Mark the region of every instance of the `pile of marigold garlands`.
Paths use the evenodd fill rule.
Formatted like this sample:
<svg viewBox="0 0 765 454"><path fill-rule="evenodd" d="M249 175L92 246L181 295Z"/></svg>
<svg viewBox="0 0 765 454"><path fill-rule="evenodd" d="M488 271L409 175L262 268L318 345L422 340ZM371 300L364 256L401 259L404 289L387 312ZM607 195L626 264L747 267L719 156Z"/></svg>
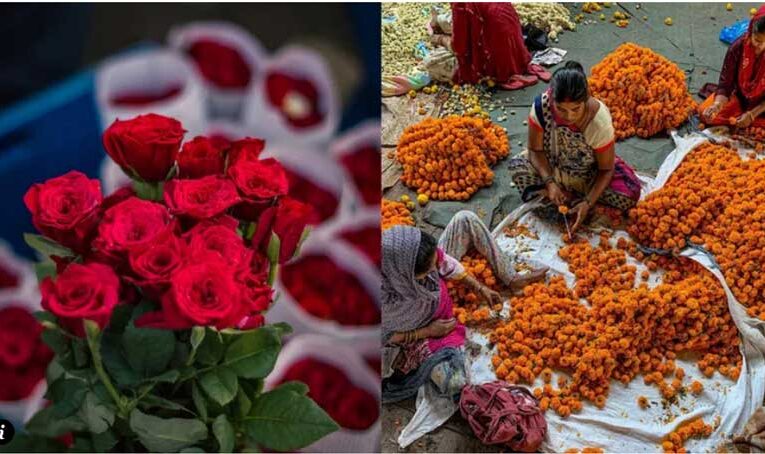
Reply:
<svg viewBox="0 0 765 454"><path fill-rule="evenodd" d="M686 120L695 107L695 103L688 91L684 72L671 61L649 49L630 43L624 43L592 68L592 74L589 83L592 94L606 104L611 113L617 138L622 139L637 135L641 137L650 137L662 131L677 127Z"/></svg>
<svg viewBox="0 0 765 454"><path fill-rule="evenodd" d="M386 230L396 225L414 226L415 224L410 212L404 203L383 199L381 207L381 226L382 230Z"/></svg>
<svg viewBox="0 0 765 454"><path fill-rule="evenodd" d="M490 167L508 155L510 149L507 137L502 128L484 119L468 117L452 116L440 119L428 118L407 128L399 139L397 150L397 160L403 166L402 183L433 200L468 200L479 188L492 185L494 175Z"/></svg>
<svg viewBox="0 0 765 454"><path fill-rule="evenodd" d="M692 260L663 257L650 258L654 266L666 269L663 282L651 290L644 281L635 289L636 267L626 264L626 250L635 247L624 240L617 242L617 249L611 248L608 236L601 236L601 245L594 247L586 242L577 242L561 248L559 252L577 278L575 290L568 288L562 276L553 277L548 284L541 283L527 286L522 295L511 299L512 318L496 327L490 336L498 351L491 361L497 377L510 382L531 384L540 376L546 385L533 391L543 410L551 409L564 417L582 409L584 399L604 408L612 379L627 383L642 373L645 383L657 385L663 398L671 402L684 388L685 371L675 365L676 354L688 351L700 353L699 368L708 378L718 371L733 380L738 380L741 364L738 333L728 311L725 294L715 277ZM557 390L551 384L554 369L566 372L557 379ZM587 298L590 308L580 302L580 298Z"/></svg>
<svg viewBox="0 0 765 454"><path fill-rule="evenodd" d="M630 211L629 233L640 243L655 248L674 249L675 254L689 242L702 245L714 255L734 295L747 309L749 315L765 320L765 249L765 182L765 162L757 160L742 160L734 149L705 142L688 154L661 190L653 192Z"/></svg>

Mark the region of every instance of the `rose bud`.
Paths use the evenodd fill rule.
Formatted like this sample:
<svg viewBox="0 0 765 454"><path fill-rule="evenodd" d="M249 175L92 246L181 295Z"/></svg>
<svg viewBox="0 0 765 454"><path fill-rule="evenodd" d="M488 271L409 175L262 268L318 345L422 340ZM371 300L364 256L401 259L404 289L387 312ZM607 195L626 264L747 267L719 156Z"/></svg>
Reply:
<svg viewBox="0 0 765 454"><path fill-rule="evenodd" d="M253 247L266 254L272 231L280 238L279 263L284 263L292 258L296 251L306 227L318 221L315 211L310 205L303 203L289 197L282 197L276 206L270 207L263 212L258 221L257 228L252 240Z"/></svg>

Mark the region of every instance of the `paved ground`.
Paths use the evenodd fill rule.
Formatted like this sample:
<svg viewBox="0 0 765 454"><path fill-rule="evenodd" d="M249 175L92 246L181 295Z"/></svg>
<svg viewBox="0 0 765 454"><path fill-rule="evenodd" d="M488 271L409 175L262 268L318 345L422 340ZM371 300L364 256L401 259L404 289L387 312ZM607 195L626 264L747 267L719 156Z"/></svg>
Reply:
<svg viewBox="0 0 765 454"><path fill-rule="evenodd" d="M719 29L747 16L749 9L760 5L752 3L735 3L733 12L726 11L723 3L678 3L668 4L646 3L621 3L603 11L609 16L617 7L634 17L627 28L621 29L606 21L591 25L579 25L576 32L565 32L560 37L560 42L551 45L567 50L566 60L578 60L588 69L621 43L630 42L649 47L673 61L687 72L690 91L695 94L707 82L717 82L719 71L727 46L718 40ZM414 212L419 227L438 234L454 213L462 209L473 210L493 227L508 213L520 204L520 198L510 183L506 165L500 163L495 169L495 179L492 187L482 189L468 202L432 202ZM410 190L397 181L398 171L395 164L384 156L395 148L397 138L406 124L418 121L412 102L404 99L383 100L383 165L385 198L396 199L403 194L414 195ZM456 415L444 426L410 446L405 452L490 452L498 450L482 446L472 435L468 426ZM511 145L511 154L517 154L525 145L527 130L523 123L533 98L548 86L541 83L519 91L494 93L494 104L503 103L516 113L500 124L507 128ZM617 154L635 167L638 172L654 174L673 146L668 136L649 139L631 138L617 144ZM414 400L383 407L383 423L382 452L403 452L396 443L397 436L414 413ZM674 24L670 27L663 24L664 17L672 17ZM578 13L580 4L568 4L574 13ZM493 115L494 121L502 113L497 111ZM417 99L423 100L421 93Z"/></svg>

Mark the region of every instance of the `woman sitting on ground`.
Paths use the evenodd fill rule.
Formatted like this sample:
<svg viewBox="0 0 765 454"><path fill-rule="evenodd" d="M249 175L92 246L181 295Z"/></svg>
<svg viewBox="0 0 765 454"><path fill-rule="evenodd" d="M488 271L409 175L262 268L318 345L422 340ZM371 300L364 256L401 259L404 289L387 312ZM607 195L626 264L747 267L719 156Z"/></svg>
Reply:
<svg viewBox="0 0 765 454"><path fill-rule="evenodd" d="M466 383L464 356L461 349L465 341L465 327L454 319L452 300L448 292L445 280L461 280L483 298L488 305L501 304L503 299L498 293L486 287L469 275L456 257L461 257L473 248L486 259L499 279L512 288L521 288L528 283L544 279L547 269L541 269L524 276L517 275L508 257L500 251L487 228L473 212L461 211L451 220L438 241L430 235L414 227L396 226L385 231L382 240L383 264L382 306L383 356L383 402L394 402L414 396L423 384L431 383L442 397L455 397Z"/></svg>
<svg viewBox="0 0 765 454"><path fill-rule="evenodd" d="M640 182L632 168L615 154L615 134L611 116L605 104L590 95L587 79L583 67L577 62L570 61L554 72L549 89L535 98L528 120L528 151L524 151L521 156L510 161L511 178L518 189L524 202L540 195L560 206L573 206L570 213L575 217L572 233L582 224L595 203L600 203L625 211L634 206L640 197Z"/></svg>
<svg viewBox="0 0 765 454"><path fill-rule="evenodd" d="M699 107L699 113L703 121L709 125L729 125L741 128L754 127L765 128L765 67L765 6L764 4L750 22L747 33L735 41L727 51L722 68L716 92L707 98Z"/></svg>

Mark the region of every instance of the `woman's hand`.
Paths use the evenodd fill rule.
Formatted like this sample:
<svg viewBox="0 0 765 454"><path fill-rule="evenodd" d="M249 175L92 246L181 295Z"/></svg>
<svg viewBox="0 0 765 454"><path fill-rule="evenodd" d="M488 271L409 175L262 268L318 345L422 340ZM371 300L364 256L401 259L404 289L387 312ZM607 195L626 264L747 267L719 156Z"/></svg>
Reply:
<svg viewBox="0 0 765 454"><path fill-rule="evenodd" d="M451 318L449 319L439 319L435 320L425 327L425 336L428 338L438 338L443 337L450 333L454 329L456 325L456 318Z"/></svg>
<svg viewBox="0 0 765 454"><path fill-rule="evenodd" d="M750 126L754 122L755 116L753 112L749 111L743 114L737 119L736 126L738 128L746 128Z"/></svg>
<svg viewBox="0 0 765 454"><path fill-rule="evenodd" d="M547 193L547 198L549 199L554 203L559 206L565 204L568 198L565 192L553 180L546 185Z"/></svg>
<svg viewBox="0 0 765 454"><path fill-rule="evenodd" d="M586 218L588 214L590 207L589 203L586 200L582 200L568 212L575 216L575 220L572 226L571 231L572 236L582 224Z"/></svg>
<svg viewBox="0 0 765 454"><path fill-rule="evenodd" d="M497 292L483 285L479 290L479 291L484 300L488 303L492 305L501 304L503 303L503 299L501 295Z"/></svg>

